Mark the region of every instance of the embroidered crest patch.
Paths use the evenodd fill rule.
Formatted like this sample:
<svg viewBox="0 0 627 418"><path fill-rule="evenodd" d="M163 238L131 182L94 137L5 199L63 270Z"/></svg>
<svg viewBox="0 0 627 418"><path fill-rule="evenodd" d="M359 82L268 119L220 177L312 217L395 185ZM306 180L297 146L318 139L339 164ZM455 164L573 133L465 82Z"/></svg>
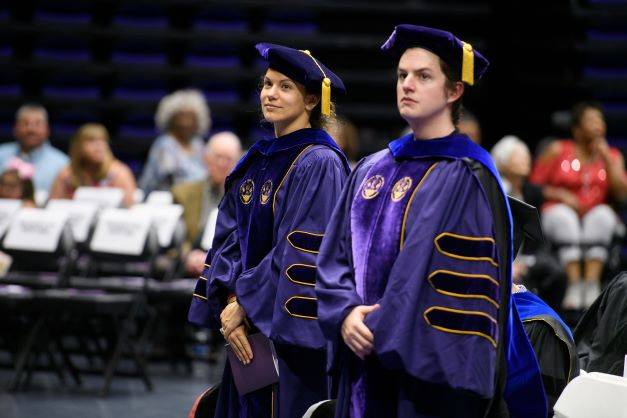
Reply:
<svg viewBox="0 0 627 418"><path fill-rule="evenodd" d="M245 181L240 185L239 193L240 191L240 200L241 200L243 204L247 205L251 202L254 191L254 184L253 180L249 179Z"/></svg>
<svg viewBox="0 0 627 418"><path fill-rule="evenodd" d="M363 198L367 199L371 199L377 196L380 190L383 186L385 181L383 176L379 175L375 175L366 180L361 193Z"/></svg>
<svg viewBox="0 0 627 418"><path fill-rule="evenodd" d="M260 200L263 205L267 204L270 199L272 193L273 185L272 180L268 180L262 185L261 189L261 193Z"/></svg>
<svg viewBox="0 0 627 418"><path fill-rule="evenodd" d="M410 189L412 185L412 180L409 176L405 176L396 182L392 190L391 195L392 201L397 202L401 200L406 194Z"/></svg>

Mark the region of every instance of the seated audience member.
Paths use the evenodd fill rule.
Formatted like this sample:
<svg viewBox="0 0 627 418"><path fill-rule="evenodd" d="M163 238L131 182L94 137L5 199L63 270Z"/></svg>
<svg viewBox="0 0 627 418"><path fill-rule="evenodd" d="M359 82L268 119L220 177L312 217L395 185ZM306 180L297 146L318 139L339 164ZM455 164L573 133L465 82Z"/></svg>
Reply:
<svg viewBox="0 0 627 418"><path fill-rule="evenodd" d="M348 160L350 167L353 168L359 159L359 134L355 125L347 119L342 117L330 118L324 129L335 141L345 154Z"/></svg>
<svg viewBox="0 0 627 418"><path fill-rule="evenodd" d="M481 145L482 139L482 133L480 125L478 120L472 113L465 109L463 109L462 114L456 126L459 132L467 135L471 140L477 144Z"/></svg>
<svg viewBox="0 0 627 418"><path fill-rule="evenodd" d="M16 141L0 145L0 171L7 170L7 164L12 158L17 157L24 161L33 165L35 170L32 180L35 190L49 191L53 181L57 174L68 162L68 157L62 152L51 146L48 139L49 135L48 114L45 108L36 104L27 104L20 107L16 113L13 131Z"/></svg>
<svg viewBox="0 0 627 418"><path fill-rule="evenodd" d="M63 168L55 180L49 198L53 199L72 199L76 189L81 186L98 187L110 187L119 188L124 191L124 198L123 202L126 207L130 207L134 202L134 195L136 188L136 183L133 175L128 166L114 157L110 149L108 132L102 124L89 123L82 126L72 139L70 146L70 164Z"/></svg>
<svg viewBox="0 0 627 418"><path fill-rule="evenodd" d="M22 200L24 207L36 207L34 195L34 187L32 181L34 173L34 167L32 164L25 162L15 156L5 165L5 170L0 176L0 198L5 199L15 199Z"/></svg>
<svg viewBox="0 0 627 418"><path fill-rule="evenodd" d="M594 304L587 310L574 330L574 335L581 368L589 372L598 372L623 376L625 356L627 352L627 272L622 272L610 281Z"/></svg>
<svg viewBox="0 0 627 418"><path fill-rule="evenodd" d="M582 103L575 106L572 113L572 140L558 140L549 145L538 158L530 178L531 182L542 185L547 202L542 206L542 222L545 235L552 242L560 246L558 253L561 262L565 267L568 278L568 285L563 302L564 309L588 308L600 294L600 279L603 267L608 255L608 247L619 223L618 217L608 204L611 199L621 201L627 199L627 179L623 157L617 149L608 146L606 139L606 125L602 109L595 103ZM584 262L583 272L580 263L583 254Z"/></svg>
<svg viewBox="0 0 627 418"><path fill-rule="evenodd" d="M529 149L525 143L517 137L512 135L509 135L504 137L493 146L491 154L497 168L502 177L504 187L507 194L523 201L538 208L543 202L542 190L540 186L527 182L531 169L531 155Z"/></svg>
<svg viewBox="0 0 627 418"><path fill-rule="evenodd" d="M196 90L179 90L163 98L159 103L155 118L156 124L161 134L152 145L139 184L147 195L153 190L169 190L172 186L183 182L201 180L206 176L206 169L203 162L204 135L209 131L211 124L209 108L202 94Z"/></svg>
<svg viewBox="0 0 627 418"><path fill-rule="evenodd" d="M190 248L201 239L210 212L217 207L224 193L224 187L225 179L241 156L242 152L240 140L233 132L221 132L212 136L205 147L204 158L208 175L206 179L198 181L182 183L173 187L172 192L175 202L181 204L184 208L183 215L187 230L187 247ZM188 274L196 276L202 272L207 252L196 248L185 255L185 267Z"/></svg>
<svg viewBox="0 0 627 418"><path fill-rule="evenodd" d="M524 283L531 288L536 290L544 300L557 309L561 303L565 286L565 280L563 269L547 251L542 251L542 244L531 240L526 240L513 264L512 276L515 283ZM504 137L495 144L491 151L492 157L501 176L506 193L535 207L540 210L544 202L543 190L540 186L527 182L531 169L531 154L526 144L516 136L509 135Z"/></svg>

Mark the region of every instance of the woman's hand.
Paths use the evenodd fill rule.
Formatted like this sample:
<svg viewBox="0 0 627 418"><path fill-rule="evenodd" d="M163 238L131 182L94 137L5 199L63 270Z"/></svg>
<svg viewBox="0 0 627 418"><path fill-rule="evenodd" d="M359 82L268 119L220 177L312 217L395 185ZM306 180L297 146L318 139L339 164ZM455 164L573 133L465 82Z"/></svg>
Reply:
<svg viewBox="0 0 627 418"><path fill-rule="evenodd" d="M597 137L594 143L594 149L608 165L611 163L610 152L610 148L605 137Z"/></svg>
<svg viewBox="0 0 627 418"><path fill-rule="evenodd" d="M244 325L240 325L240 326L234 329L229 335L225 337L228 342L231 346L236 356L242 364L248 364L252 361L253 357L253 353L247 337L247 332Z"/></svg>
<svg viewBox="0 0 627 418"><path fill-rule="evenodd" d="M342 338L348 347L362 360L371 352L374 346L374 337L372 333L364 323L365 316L378 309L380 305L376 304L369 306L363 305L355 307L346 317L342 324L341 331Z"/></svg>
<svg viewBox="0 0 627 418"><path fill-rule="evenodd" d="M238 327L243 323L246 316L246 312L237 301L233 301L226 306L220 315L221 322L223 334L226 338Z"/></svg>
<svg viewBox="0 0 627 418"><path fill-rule="evenodd" d="M573 193L566 189L558 188L558 194L559 200L563 203L569 206L577 212L579 212L580 208L580 203L577 195Z"/></svg>

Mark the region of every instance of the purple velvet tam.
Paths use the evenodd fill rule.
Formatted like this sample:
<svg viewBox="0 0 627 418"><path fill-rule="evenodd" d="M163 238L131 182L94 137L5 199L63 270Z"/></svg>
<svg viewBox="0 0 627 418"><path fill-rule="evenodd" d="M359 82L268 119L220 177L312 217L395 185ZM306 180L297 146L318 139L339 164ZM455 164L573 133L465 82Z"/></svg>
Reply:
<svg viewBox="0 0 627 418"><path fill-rule="evenodd" d="M393 32L387 40L381 47L382 50L395 54L399 56L408 48L417 47L425 49L433 53L438 56L448 64L456 72L462 74L464 53L464 45L469 45L449 32L437 29L421 26L406 24L402 24L396 26ZM488 60L476 50L473 48L469 50L473 56L474 82L479 81L489 66Z"/></svg>
<svg viewBox="0 0 627 418"><path fill-rule="evenodd" d="M319 91L322 81L326 76L331 82L331 90L333 94L340 93L345 93L346 89L342 80L327 67L316 58L303 50L294 49L289 47L268 43L260 43L255 46L263 59L268 62L268 66L273 69L284 74L293 80L303 84L309 91Z"/></svg>

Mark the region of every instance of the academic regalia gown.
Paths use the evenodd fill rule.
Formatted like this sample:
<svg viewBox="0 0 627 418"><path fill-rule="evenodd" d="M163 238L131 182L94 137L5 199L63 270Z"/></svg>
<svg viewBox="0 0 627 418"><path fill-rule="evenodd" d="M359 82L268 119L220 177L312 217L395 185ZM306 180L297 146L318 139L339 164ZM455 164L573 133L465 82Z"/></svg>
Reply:
<svg viewBox="0 0 627 418"><path fill-rule="evenodd" d="M553 407L563 390L570 380L579 375L579 368L577 355L571 331L555 311L551 308L540 297L520 286L513 292L513 297L526 333L535 353L540 369L544 388L548 403L548 417L553 417ZM510 196L509 201L514 224L514 254L518 252L523 243L539 243L544 240L539 215L537 208Z"/></svg>
<svg viewBox="0 0 627 418"><path fill-rule="evenodd" d="M570 328L564 323L557 313L535 294L529 291L524 291L512 294L514 299L526 332L538 360L548 403L548 416L553 417L553 406L570 380L579 375L578 359L574 342Z"/></svg>
<svg viewBox="0 0 627 418"><path fill-rule="evenodd" d="M327 381L325 370L325 341L317 322L317 311L314 287L316 279L316 258L324 231L349 171L346 159L330 136L318 129L303 129L281 137L257 142L241 160L227 179L224 197L220 205L214 241L207 257L205 269L196 286L188 318L194 323L216 329L221 328L219 314L224 309L228 295L235 293L253 327L274 341L279 363L278 399L268 387L240 397L234 386L228 361L225 368L215 417L290 417L302 415L310 405L328 398Z"/></svg>
<svg viewBox="0 0 627 418"><path fill-rule="evenodd" d="M601 294L580 320L574 331L574 335L581 368L589 372L600 372L622 376L624 372L624 357L627 352L627 272L622 272L607 285Z"/></svg>
<svg viewBox="0 0 627 418"><path fill-rule="evenodd" d="M546 417L546 405L538 365L511 298L512 229L509 207L497 173L487 152L474 144L464 135L454 133L447 137L426 141L415 141L411 133L392 142L388 148L362 160L349 178L326 232L318 258L318 314L322 329L332 346L329 368L337 383L338 399L337 417L358 417L499 416ZM374 353L361 362L341 341L340 327L347 314L357 305L371 305L376 303L381 307L365 317L365 323L374 335Z"/></svg>

